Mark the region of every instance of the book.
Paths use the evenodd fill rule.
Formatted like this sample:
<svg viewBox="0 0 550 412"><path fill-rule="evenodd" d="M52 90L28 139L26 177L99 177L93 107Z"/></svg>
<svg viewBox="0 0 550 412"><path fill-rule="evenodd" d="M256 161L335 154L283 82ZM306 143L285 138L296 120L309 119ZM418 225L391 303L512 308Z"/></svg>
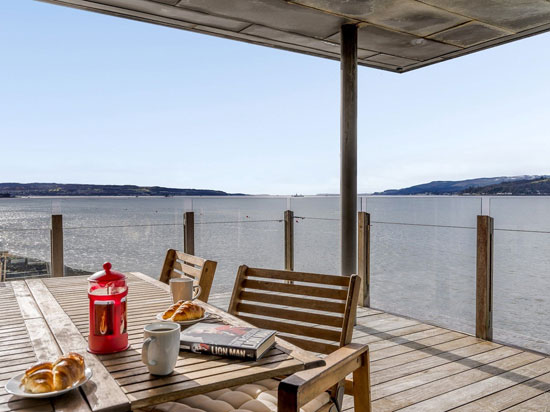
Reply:
<svg viewBox="0 0 550 412"><path fill-rule="evenodd" d="M254 328L240 327L222 324L204 323L198 323L181 332L180 337L180 348L186 350L198 353L205 353L219 356L240 358L250 360L256 360L260 358L274 345L276 332L272 330Z"/></svg>

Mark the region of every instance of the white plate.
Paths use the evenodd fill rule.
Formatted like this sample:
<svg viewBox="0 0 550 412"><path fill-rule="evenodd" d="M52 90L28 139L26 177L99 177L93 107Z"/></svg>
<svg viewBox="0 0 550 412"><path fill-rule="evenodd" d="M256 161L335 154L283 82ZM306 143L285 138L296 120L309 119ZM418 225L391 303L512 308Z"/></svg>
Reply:
<svg viewBox="0 0 550 412"><path fill-rule="evenodd" d="M196 319L184 321L174 321L170 319L163 319L162 317L162 313L159 313L156 315L156 319L163 322L172 322L177 323L181 325L191 325L197 323L206 319L210 316L210 313L206 312L205 312L203 316L203 317Z"/></svg>
<svg viewBox="0 0 550 412"><path fill-rule="evenodd" d="M46 398L58 396L70 391L79 387L90 380L93 374L91 368L85 368L84 372L85 376L81 380L70 387L59 391L55 391L44 393L39 393L37 394L25 392L24 388L21 385L21 380L24 375L24 372L17 375L13 377L6 383L5 388L8 393L18 396L28 398Z"/></svg>

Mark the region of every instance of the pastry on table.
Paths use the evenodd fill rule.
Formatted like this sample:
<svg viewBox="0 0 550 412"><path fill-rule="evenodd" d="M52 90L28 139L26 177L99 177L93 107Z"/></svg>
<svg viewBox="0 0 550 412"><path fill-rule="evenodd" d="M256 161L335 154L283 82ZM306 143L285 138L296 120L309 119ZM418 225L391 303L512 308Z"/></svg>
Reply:
<svg viewBox="0 0 550 412"><path fill-rule="evenodd" d="M21 381L23 388L27 392L36 394L62 390L70 387L81 380L85 375L85 365L83 357L76 353L72 353L62 356L54 363L48 362L44 362L27 369Z"/></svg>
<svg viewBox="0 0 550 412"><path fill-rule="evenodd" d="M36 394L54 391L53 374L52 370L53 366L51 362L45 362L32 366L31 368L27 369L21 381L22 385L26 393L27 392Z"/></svg>
<svg viewBox="0 0 550 412"><path fill-rule="evenodd" d="M163 320L167 320L171 319L174 314L177 310L184 302L185 301L181 300L172 305L162 314L162 318Z"/></svg>
<svg viewBox="0 0 550 412"><path fill-rule="evenodd" d="M73 385L84 377L85 366L83 357L76 353L72 352L59 358L53 365L53 374L54 390L60 390L65 389Z"/></svg>
<svg viewBox="0 0 550 412"><path fill-rule="evenodd" d="M185 321L198 319L204 317L205 310L200 306L193 303L189 301L183 303L176 311L173 315L171 319L173 321Z"/></svg>

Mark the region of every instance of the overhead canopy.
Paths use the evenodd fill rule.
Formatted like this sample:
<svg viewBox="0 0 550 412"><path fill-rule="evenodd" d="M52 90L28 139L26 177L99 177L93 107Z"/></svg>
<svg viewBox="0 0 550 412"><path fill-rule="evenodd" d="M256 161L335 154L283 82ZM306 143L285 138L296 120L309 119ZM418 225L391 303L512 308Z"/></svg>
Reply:
<svg viewBox="0 0 550 412"><path fill-rule="evenodd" d="M358 24L358 65L399 72L404 72L535 34L550 30L550 0L298 0L289 1L283 0L43 0L45 1L178 28L337 60L340 59L340 27L347 23Z"/></svg>

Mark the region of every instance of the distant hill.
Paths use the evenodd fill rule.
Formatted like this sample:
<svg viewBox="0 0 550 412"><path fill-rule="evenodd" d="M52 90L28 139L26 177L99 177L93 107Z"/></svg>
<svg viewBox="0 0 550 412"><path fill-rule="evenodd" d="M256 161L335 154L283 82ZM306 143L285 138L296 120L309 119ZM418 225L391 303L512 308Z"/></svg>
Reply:
<svg viewBox="0 0 550 412"><path fill-rule="evenodd" d="M474 188L469 188L463 191L462 194L479 195L513 195L520 196L524 195L529 196L550 196L550 177L543 177L538 179L504 182L497 184Z"/></svg>
<svg viewBox="0 0 550 412"><path fill-rule="evenodd" d="M184 189L160 187L156 186L149 187L145 187L130 185L102 185L80 184L37 183L30 183L26 184L16 183L0 183L0 193L3 197L26 196L215 196L244 195L240 193L232 194L217 190L197 189Z"/></svg>
<svg viewBox="0 0 550 412"><path fill-rule="evenodd" d="M412 186L407 188L391 190L387 190L383 192L373 193L376 195L445 195L468 194L476 194L481 193L476 189L488 187L495 187L505 183L511 185L506 187L509 189L516 183L524 184L522 183L547 179L550 176L533 176L526 175L522 176L482 178L457 181L435 181L428 183Z"/></svg>

